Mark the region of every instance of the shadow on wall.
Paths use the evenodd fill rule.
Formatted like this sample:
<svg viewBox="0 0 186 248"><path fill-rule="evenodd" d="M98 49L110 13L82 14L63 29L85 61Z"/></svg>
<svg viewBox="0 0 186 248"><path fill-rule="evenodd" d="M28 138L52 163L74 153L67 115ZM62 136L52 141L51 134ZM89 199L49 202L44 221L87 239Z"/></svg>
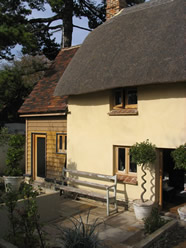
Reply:
<svg viewBox="0 0 186 248"><path fill-rule="evenodd" d="M153 201L155 201L155 178L154 174L155 176L155 171L151 169L150 172L151 178L150 182L151 186L150 188L151 194L150 200Z"/></svg>
<svg viewBox="0 0 186 248"><path fill-rule="evenodd" d="M77 163L71 161L71 159L69 159L67 164L68 164L67 168L71 170L77 170ZM70 177L76 179L78 179L78 176L70 174L69 178Z"/></svg>
<svg viewBox="0 0 186 248"><path fill-rule="evenodd" d="M117 194L123 195L123 200L125 201L123 201L125 209L126 210L128 210L128 204L129 198L127 193L126 184L125 183L121 183L123 184L123 190L119 189L117 189Z"/></svg>

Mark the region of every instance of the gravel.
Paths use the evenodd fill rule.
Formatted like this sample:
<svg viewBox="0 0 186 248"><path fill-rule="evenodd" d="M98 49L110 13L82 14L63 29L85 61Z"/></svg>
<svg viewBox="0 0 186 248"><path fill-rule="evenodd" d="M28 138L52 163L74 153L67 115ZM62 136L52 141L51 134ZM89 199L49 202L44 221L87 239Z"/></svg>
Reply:
<svg viewBox="0 0 186 248"><path fill-rule="evenodd" d="M181 224L181 221L176 227L168 231L153 244L151 248L171 248L178 247L178 243L179 244L183 242L186 241L186 224Z"/></svg>

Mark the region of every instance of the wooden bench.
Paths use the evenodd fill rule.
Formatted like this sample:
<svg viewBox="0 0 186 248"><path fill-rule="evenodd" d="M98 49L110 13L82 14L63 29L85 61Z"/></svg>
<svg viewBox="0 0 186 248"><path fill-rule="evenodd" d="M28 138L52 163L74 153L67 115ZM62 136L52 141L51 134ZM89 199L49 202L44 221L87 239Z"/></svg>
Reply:
<svg viewBox="0 0 186 248"><path fill-rule="evenodd" d="M107 215L111 214L110 213L110 209L109 207L110 203L114 203L114 210L117 211L117 201L116 197L117 181L117 176L112 176L81 171L73 170L64 168L62 174L62 185L57 186L60 190L60 192L61 196L64 191L66 191L75 193L78 195L83 195L90 196L94 198L98 198L105 199L107 203ZM106 190L106 194L102 194L95 192L90 191L92 190L86 190L79 188L76 187L76 185L81 185L86 186L91 188L95 188L99 189ZM79 179L79 177L88 178L104 181L110 182L110 184L102 184ZM67 174L68 172L68 176L67 178Z"/></svg>

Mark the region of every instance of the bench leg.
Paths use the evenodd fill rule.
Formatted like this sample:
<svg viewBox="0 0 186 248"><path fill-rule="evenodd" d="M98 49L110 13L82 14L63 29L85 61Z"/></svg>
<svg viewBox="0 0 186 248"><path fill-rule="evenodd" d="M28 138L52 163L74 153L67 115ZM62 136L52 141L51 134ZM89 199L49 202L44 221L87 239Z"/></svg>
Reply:
<svg viewBox="0 0 186 248"><path fill-rule="evenodd" d="M109 216L109 190L107 188L107 216Z"/></svg>
<svg viewBox="0 0 186 248"><path fill-rule="evenodd" d="M118 211L117 203L116 194L116 188L114 188L114 193L115 199L114 206L117 213Z"/></svg>

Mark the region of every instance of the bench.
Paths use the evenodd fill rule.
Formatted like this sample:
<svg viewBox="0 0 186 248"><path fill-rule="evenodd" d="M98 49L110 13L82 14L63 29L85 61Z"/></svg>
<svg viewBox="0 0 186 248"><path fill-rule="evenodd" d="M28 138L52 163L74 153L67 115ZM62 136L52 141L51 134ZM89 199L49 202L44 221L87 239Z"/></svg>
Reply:
<svg viewBox="0 0 186 248"><path fill-rule="evenodd" d="M116 197L117 181L117 176L112 176L100 174L74 170L63 168L62 177L62 185L57 186L59 190L60 188L60 195L62 195L64 191L75 193L78 195L84 195L89 196L94 198L98 198L105 199L107 203L107 215L108 217L110 213L110 209L109 207L110 203L114 203L114 211L117 211L117 201ZM76 185L80 185L85 186L92 188L103 189L101 190L106 190L106 194L102 194L95 192L90 191L92 190L86 190L79 188L76 187ZM89 178L103 181L110 182L110 184L102 184L79 179L79 177L84 178ZM68 172L68 176L67 178L67 174Z"/></svg>

